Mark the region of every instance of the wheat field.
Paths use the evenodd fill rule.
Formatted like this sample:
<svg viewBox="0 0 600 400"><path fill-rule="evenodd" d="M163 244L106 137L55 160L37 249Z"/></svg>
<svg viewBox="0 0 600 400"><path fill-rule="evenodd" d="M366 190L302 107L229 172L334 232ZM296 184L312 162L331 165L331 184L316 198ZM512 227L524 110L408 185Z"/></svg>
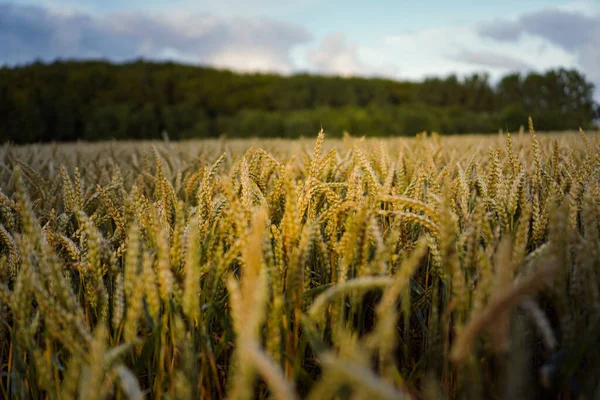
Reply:
<svg viewBox="0 0 600 400"><path fill-rule="evenodd" d="M530 125L530 133L451 137L421 134L409 139L329 139L321 132L316 139L239 141L139 142L14 146L5 143L0 150L0 397L19 399L210 399L446 399L594 398L599 395L600 345L600 142L593 133L536 134Z"/></svg>

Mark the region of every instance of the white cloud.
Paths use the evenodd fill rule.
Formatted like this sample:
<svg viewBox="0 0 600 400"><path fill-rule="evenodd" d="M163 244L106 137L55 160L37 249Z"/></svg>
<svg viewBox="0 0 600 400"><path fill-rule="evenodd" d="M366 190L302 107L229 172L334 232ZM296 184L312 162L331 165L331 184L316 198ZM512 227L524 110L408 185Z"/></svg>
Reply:
<svg viewBox="0 0 600 400"><path fill-rule="evenodd" d="M330 34L321 40L317 48L307 50L306 55L308 62L309 69L325 74L334 74L344 76L373 76L390 77L395 76L397 72L397 68L390 62L381 64L366 62L366 58L361 55L361 48L355 44L349 43L343 33L339 32Z"/></svg>
<svg viewBox="0 0 600 400"><path fill-rule="evenodd" d="M484 37L477 32L477 25L446 26L401 33L387 37L377 42L371 42L360 47L360 53L374 64L390 63L397 66L397 77L401 79L421 79L428 76L436 76L452 74L465 75L477 72L488 72L493 80L511 72L526 72L532 70L541 71L562 66L569 68L578 66L575 55L560 47L532 35L525 35L517 42L500 42Z"/></svg>
<svg viewBox="0 0 600 400"><path fill-rule="evenodd" d="M346 76L360 74L364 72L365 66L359 58L356 46L348 44L342 32L338 32L325 37L320 43L318 48L313 50L308 50L308 59L312 66L322 73L331 74L338 74Z"/></svg>

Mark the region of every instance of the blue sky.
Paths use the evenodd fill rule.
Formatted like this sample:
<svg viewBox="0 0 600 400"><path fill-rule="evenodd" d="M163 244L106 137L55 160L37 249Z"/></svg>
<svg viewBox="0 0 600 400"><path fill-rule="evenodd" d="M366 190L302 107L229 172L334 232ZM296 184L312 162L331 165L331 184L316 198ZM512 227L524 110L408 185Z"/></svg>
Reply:
<svg viewBox="0 0 600 400"><path fill-rule="evenodd" d="M106 58L117 61L141 57L152 59L171 59L190 63L207 64L242 71L272 71L286 74L301 71L329 74L389 77L399 79L421 79L426 76L486 72L494 79L508 72L542 71L556 67L579 68L592 81L600 86L600 0L559 1L555 0L447 1L334 0L326 2L315 0L224 0L217 2L186 0L135 0L131 1L105 0L0 0L0 64L14 65L38 59L49 60L60 58Z"/></svg>

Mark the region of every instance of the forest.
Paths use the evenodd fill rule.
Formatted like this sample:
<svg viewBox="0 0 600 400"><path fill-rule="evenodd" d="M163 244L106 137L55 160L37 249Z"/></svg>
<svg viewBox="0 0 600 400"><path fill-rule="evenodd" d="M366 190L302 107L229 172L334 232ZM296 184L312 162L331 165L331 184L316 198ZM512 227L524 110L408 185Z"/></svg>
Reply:
<svg viewBox="0 0 600 400"><path fill-rule="evenodd" d="M124 64L114 64L103 61L61 61L0 68L0 142L20 143L87 140L138 139L158 139L167 136L172 140L219 137L278 137L293 138L313 135L322 128L333 137L347 133L370 136L404 136L423 131L457 134L479 132L516 131L532 117L539 131L590 128L600 117L600 108L593 98L594 85L576 70L558 69L542 73L508 74L494 84L487 74L427 78L420 83L380 79L330 77L305 74L286 76L271 74L244 74L204 67L139 60Z"/></svg>

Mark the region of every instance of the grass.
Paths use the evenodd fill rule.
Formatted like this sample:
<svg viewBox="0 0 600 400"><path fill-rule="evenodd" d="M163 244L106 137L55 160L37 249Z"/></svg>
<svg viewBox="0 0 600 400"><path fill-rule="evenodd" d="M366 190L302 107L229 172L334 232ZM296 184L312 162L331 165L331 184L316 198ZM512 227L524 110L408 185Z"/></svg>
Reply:
<svg viewBox="0 0 600 400"><path fill-rule="evenodd" d="M438 398L595 398L598 394L600 311L600 143L596 136L573 132L536 135L531 125L529 134L449 137L421 134L411 139L326 139L322 133L310 140L228 140L175 142L119 142L16 146L0 146L0 395L5 398L64 399L307 398L311 399Z"/></svg>

